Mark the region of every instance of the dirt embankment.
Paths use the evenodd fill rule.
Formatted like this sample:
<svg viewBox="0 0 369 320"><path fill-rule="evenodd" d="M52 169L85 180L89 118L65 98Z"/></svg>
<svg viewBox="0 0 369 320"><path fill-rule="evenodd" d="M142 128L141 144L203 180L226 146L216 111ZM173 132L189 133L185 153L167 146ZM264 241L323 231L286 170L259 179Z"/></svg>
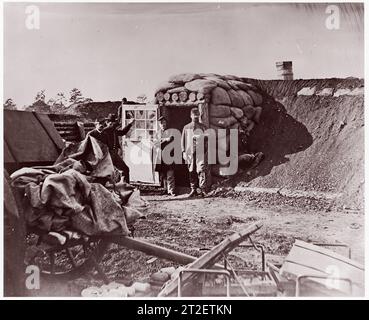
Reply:
<svg viewBox="0 0 369 320"><path fill-rule="evenodd" d="M339 195L334 201L336 205L359 209L363 209L364 173L364 97L363 92L364 84L363 80L354 78L341 79L297 80L292 81L272 80L252 80L265 93L265 99L264 110L260 125L255 128L249 139L250 151L262 151L267 156L262 164L250 172L239 175L231 181L232 185L269 188L286 188L292 190L315 191Z"/></svg>

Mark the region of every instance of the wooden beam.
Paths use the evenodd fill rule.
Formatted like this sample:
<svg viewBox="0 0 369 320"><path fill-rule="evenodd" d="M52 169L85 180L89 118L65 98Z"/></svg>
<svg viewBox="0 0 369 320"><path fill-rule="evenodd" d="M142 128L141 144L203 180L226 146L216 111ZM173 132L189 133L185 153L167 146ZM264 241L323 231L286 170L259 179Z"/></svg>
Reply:
<svg viewBox="0 0 369 320"><path fill-rule="evenodd" d="M236 247L242 242L246 240L250 235L254 233L262 227L262 225L260 222L256 222L247 227L247 228L228 237L209 251L203 255L195 261L188 265L187 268L192 269L209 269L219 260L226 254L232 250ZM163 297L171 295L177 291L178 285L178 276L169 281L167 284L159 294L158 297ZM184 273L182 276L183 285L187 282L192 278L193 278L193 274L189 273Z"/></svg>

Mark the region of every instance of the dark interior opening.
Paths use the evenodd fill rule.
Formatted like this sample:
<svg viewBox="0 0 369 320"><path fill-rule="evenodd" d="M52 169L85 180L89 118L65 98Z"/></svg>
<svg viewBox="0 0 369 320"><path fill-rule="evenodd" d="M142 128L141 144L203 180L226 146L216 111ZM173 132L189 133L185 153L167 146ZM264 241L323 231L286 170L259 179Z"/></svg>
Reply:
<svg viewBox="0 0 369 320"><path fill-rule="evenodd" d="M182 132L184 126L190 122L191 122L190 111L195 106L176 106L174 107L167 107L163 110L163 114L168 120L168 124L170 128L174 128L179 130ZM182 164L175 165L175 175L176 185L179 187L189 187L189 180L187 166L182 158Z"/></svg>

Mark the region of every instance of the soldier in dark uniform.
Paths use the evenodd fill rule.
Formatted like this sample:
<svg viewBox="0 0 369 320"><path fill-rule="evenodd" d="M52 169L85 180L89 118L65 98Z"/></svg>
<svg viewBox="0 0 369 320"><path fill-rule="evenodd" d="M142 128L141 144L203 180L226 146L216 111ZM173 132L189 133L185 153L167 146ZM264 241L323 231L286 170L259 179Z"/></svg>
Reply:
<svg viewBox="0 0 369 320"><path fill-rule="evenodd" d="M118 152L120 148L119 140L119 136L125 136L131 128L134 122L134 120L122 129L117 128L119 124L114 114L109 114L108 118L102 121L95 122L96 128L90 132L88 134L108 146L109 151L113 164L117 169L121 170L124 176L124 181L129 183L129 173L130 169L119 155Z"/></svg>

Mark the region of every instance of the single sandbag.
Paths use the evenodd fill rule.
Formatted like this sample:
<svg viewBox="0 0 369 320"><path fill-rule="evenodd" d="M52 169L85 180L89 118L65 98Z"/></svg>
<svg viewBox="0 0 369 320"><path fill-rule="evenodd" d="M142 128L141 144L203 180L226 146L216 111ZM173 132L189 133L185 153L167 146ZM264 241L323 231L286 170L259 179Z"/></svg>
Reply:
<svg viewBox="0 0 369 320"><path fill-rule="evenodd" d="M252 90L248 90L247 92L251 97L255 105L261 105L262 101L262 96L258 93L257 93Z"/></svg>
<svg viewBox="0 0 369 320"><path fill-rule="evenodd" d="M237 119L235 117L231 116L230 117L224 118L211 117L210 120L211 124L213 124L222 128L228 128L234 124L237 123Z"/></svg>
<svg viewBox="0 0 369 320"><path fill-rule="evenodd" d="M249 105L253 105L254 103L250 95L246 92L242 90L238 90L237 92L242 98L245 106Z"/></svg>
<svg viewBox="0 0 369 320"><path fill-rule="evenodd" d="M215 81L204 79L198 79L196 80L195 80L185 83L185 88L191 91L206 93L208 93L218 85L214 82Z"/></svg>
<svg viewBox="0 0 369 320"><path fill-rule="evenodd" d="M178 86L180 87L176 87L168 90L166 91L171 94L174 93L179 93L183 91L187 91L184 86Z"/></svg>
<svg viewBox="0 0 369 320"><path fill-rule="evenodd" d="M241 78L238 77L233 75L223 75L222 78L226 80L233 80L242 81Z"/></svg>
<svg viewBox="0 0 369 320"><path fill-rule="evenodd" d="M248 105L242 108L244 114L248 119L252 119L255 113L256 109L251 105Z"/></svg>
<svg viewBox="0 0 369 320"><path fill-rule="evenodd" d="M218 87L217 87L213 89L211 93L211 100L212 104L219 105L231 105L231 100L226 90L222 88Z"/></svg>
<svg viewBox="0 0 369 320"><path fill-rule="evenodd" d="M262 108L260 107L255 107L255 113L253 119L257 124L258 122L259 124L261 115L262 111Z"/></svg>
<svg viewBox="0 0 369 320"><path fill-rule="evenodd" d="M231 89L231 86L224 80L218 77L209 76L204 78L215 82L216 82L218 87L220 87L228 91L229 90Z"/></svg>
<svg viewBox="0 0 369 320"><path fill-rule="evenodd" d="M225 118L231 116L231 110L229 106L223 105L215 105L211 104L209 109L209 113L210 117L214 117Z"/></svg>
<svg viewBox="0 0 369 320"><path fill-rule="evenodd" d="M231 103L233 107L242 108L244 105L243 99L241 95L238 94L238 92L232 89L228 91L229 96L231 100Z"/></svg>
<svg viewBox="0 0 369 320"><path fill-rule="evenodd" d="M244 115L243 111L241 111L243 110L238 108L232 107L230 109L233 116L237 119L241 119Z"/></svg>
<svg viewBox="0 0 369 320"><path fill-rule="evenodd" d="M228 83L232 85L237 87L237 90L241 90L246 91L251 89L251 85L248 84L240 81L234 80L228 80Z"/></svg>
<svg viewBox="0 0 369 320"><path fill-rule="evenodd" d="M155 94L161 91L163 92L167 92L165 91L178 87L178 85L170 82L165 82L161 83L157 88L156 87Z"/></svg>
<svg viewBox="0 0 369 320"><path fill-rule="evenodd" d="M181 85L186 83L197 79L201 79L201 77L199 74L189 73L181 73L183 74L174 75L169 78L169 82L171 82L177 84L181 84Z"/></svg>
<svg viewBox="0 0 369 320"><path fill-rule="evenodd" d="M229 80L227 81L228 85L232 88L230 89L237 91L238 89L237 85L236 85L231 82L233 80Z"/></svg>

